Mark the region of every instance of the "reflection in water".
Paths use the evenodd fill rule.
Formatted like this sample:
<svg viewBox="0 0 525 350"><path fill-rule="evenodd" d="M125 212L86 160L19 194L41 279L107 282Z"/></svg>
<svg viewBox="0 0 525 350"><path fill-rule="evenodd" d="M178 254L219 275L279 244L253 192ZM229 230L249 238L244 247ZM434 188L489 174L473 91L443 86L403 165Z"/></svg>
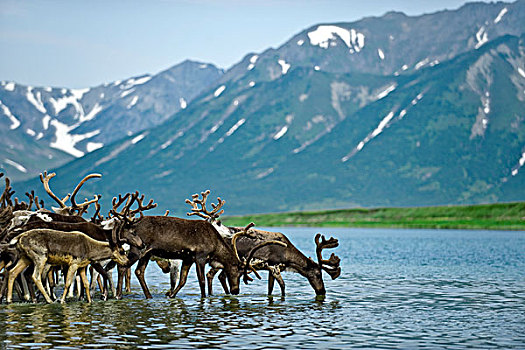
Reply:
<svg viewBox="0 0 525 350"><path fill-rule="evenodd" d="M201 299L196 278L192 277L176 299L167 299L163 293L170 288L168 277L155 268L148 268L147 277L154 299L145 301L138 284L133 285L133 292L122 300L96 301L90 304L70 300L67 305L23 304L0 305L0 347L71 348L134 348L139 347L162 348L346 348L350 347L417 348L524 348L525 294L525 236L518 232L489 232L374 230L330 230L342 243L336 253L341 257L343 273L339 279L333 281L324 276L328 295L324 300L317 300L307 280L296 274L285 274L288 295L284 299L279 295L267 296L265 279L243 287L240 296L217 295ZM287 233L299 249L310 255L314 254L313 236L316 229L287 229Z"/></svg>

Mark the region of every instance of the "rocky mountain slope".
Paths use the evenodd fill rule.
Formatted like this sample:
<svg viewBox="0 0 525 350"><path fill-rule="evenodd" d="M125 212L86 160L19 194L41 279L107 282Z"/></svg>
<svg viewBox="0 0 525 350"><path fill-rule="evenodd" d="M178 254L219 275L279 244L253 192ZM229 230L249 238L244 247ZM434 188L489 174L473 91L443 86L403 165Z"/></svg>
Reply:
<svg viewBox="0 0 525 350"><path fill-rule="evenodd" d="M91 153L57 170L55 186L59 193L67 193L81 175L94 171L103 173L104 178L85 187L86 194L95 191L110 197L119 192L140 190L154 197L161 211L167 208L178 214L186 211L184 200L194 193L208 188L227 200L227 214L360 206L406 206L523 200L525 152L525 0L513 3L469 4L457 10L416 17L393 13L352 23L325 24L312 27L296 36L279 48L247 56L223 75L217 83L163 123ZM38 181L23 184L38 187Z"/></svg>
<svg viewBox="0 0 525 350"><path fill-rule="evenodd" d="M122 138L161 123L174 113L182 109L205 88L216 81L224 73L213 65L186 61L154 76L145 75L86 89L74 89L26 86L4 81L0 83L0 155L0 168L9 172L14 179L22 179L35 176L44 168L56 167Z"/></svg>

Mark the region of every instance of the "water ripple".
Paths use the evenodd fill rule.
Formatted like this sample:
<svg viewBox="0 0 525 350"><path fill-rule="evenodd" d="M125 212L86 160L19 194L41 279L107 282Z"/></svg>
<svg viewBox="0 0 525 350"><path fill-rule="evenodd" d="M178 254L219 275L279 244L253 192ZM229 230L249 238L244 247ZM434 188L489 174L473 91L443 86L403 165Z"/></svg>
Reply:
<svg viewBox="0 0 525 350"><path fill-rule="evenodd" d="M23 304L0 305L0 348L108 349L223 348L281 349L296 348L306 349L379 348L385 349L414 348L428 349L445 348L461 349L466 348L525 348L525 234L520 232L381 230L332 229L330 234L338 237L341 244L336 253L341 257L343 273L336 281L325 278L328 295L324 301L318 301L305 279L298 275L286 274L287 298L266 295L266 279L243 287L240 296L216 295L201 299L193 269L187 284L176 299L168 299L163 295L169 288L169 278L152 265L148 267L147 278L153 297L152 301L143 299L139 285L134 283L132 293L125 296L123 300L94 301L91 305L70 300L67 305ZM317 229L282 229L300 249L310 256L315 256L313 237Z"/></svg>

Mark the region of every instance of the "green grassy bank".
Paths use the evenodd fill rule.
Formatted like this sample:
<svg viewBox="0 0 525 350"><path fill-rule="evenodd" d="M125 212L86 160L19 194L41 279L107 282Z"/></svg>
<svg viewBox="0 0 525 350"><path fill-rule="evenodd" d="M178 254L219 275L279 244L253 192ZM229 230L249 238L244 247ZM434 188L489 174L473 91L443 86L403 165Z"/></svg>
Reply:
<svg viewBox="0 0 525 350"><path fill-rule="evenodd" d="M514 203L504 203L480 205L394 208L355 209L265 214L223 217L223 222L229 226L244 226L252 221L258 226L307 226L330 227L374 227L407 228L480 229L519 230L525 230L525 202L518 202Z"/></svg>

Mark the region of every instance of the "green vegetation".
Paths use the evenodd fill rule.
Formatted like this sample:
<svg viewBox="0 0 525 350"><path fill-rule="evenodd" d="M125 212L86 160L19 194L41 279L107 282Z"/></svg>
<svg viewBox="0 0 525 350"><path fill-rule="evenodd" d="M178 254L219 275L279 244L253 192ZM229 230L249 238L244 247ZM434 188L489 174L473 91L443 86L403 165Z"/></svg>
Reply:
<svg viewBox="0 0 525 350"><path fill-rule="evenodd" d="M252 221L259 226L308 226L331 227L378 227L401 228L481 229L525 230L525 202L518 202L514 203L505 203L481 205L396 208L352 209L321 211L266 214L224 217L224 223L229 226L243 226Z"/></svg>

